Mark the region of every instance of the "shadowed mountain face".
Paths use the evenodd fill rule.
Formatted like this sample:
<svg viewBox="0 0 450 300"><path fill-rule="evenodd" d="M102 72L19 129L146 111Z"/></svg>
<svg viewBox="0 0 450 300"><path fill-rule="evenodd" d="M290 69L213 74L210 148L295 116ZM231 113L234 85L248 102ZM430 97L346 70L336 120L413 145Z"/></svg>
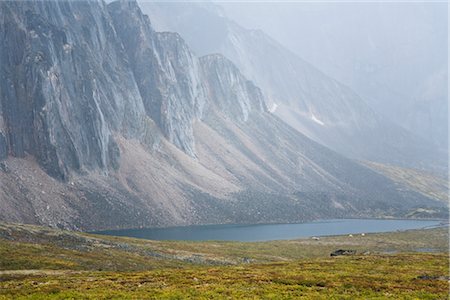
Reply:
<svg viewBox="0 0 450 300"><path fill-rule="evenodd" d="M255 84L245 78L232 62L220 55L195 56L177 33L156 33L135 2L114 2L107 6L100 2L30 1L26 2L0 2L0 68L2 79L0 83L0 152L0 220L7 221L37 223L69 228L96 229L234 222L288 222L319 218L371 216L401 216L423 207L439 215L445 210L441 202L402 186L310 140L268 111L265 96Z"/></svg>
<svg viewBox="0 0 450 300"><path fill-rule="evenodd" d="M198 54L215 53L222 53L239 67L242 73L257 84L266 96L267 105L270 111L281 118L290 125L310 138L348 157L360 160L367 160L434 171L441 174L447 174L446 152L426 140L406 130L373 111L365 101L349 88L326 75L279 44L261 31L245 29L225 17L217 6L201 3L164 3L142 2L142 9L154 20L157 28L179 32ZM414 114L409 122L420 122L421 118ZM430 114L424 109L422 120Z"/></svg>

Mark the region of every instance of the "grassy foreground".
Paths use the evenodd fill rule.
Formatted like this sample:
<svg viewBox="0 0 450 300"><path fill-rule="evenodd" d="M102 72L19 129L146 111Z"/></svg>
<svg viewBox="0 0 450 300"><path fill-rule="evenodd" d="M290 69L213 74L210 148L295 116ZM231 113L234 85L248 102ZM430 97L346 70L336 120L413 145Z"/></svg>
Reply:
<svg viewBox="0 0 450 300"><path fill-rule="evenodd" d="M229 242L178 242L150 241L119 237L108 237L50 229L36 226L1 224L0 229L0 299L190 299L355 299L448 299L449 285L448 232L446 228L389 233L350 237L346 236L326 237L319 240L304 239L287 241L249 243ZM329 257L330 251L340 249L357 249L357 256Z"/></svg>

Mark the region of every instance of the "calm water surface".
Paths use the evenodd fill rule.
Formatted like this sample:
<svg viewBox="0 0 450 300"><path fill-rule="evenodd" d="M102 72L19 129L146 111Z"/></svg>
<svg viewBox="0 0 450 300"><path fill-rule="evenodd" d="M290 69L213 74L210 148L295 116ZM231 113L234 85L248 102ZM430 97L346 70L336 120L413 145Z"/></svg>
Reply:
<svg viewBox="0 0 450 300"><path fill-rule="evenodd" d="M383 232L431 227L438 225L442 221L404 220L359 219L340 219L338 220L330 220L316 221L307 223L289 224L267 224L245 225L214 225L159 228L132 229L122 230L99 231L94 233L100 234L132 237L156 240L199 240L256 241L262 241L292 239L304 237L363 233L378 232Z"/></svg>

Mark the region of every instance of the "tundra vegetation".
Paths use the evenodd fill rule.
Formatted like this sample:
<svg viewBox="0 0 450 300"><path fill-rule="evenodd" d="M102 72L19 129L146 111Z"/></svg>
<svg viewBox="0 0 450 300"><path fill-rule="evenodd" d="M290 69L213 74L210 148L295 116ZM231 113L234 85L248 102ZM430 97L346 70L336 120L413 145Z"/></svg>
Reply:
<svg viewBox="0 0 450 300"><path fill-rule="evenodd" d="M266 242L174 241L153 241L121 237L105 236L51 229L44 227L25 225L1 224L0 231L0 299L119 299L183 299L187 298L204 299L234 299L238 298L263 299L295 298L306 299L447 299L449 266L448 251L448 229L444 228L348 236L335 236L306 239ZM330 253L337 249L356 249L356 255L330 257Z"/></svg>

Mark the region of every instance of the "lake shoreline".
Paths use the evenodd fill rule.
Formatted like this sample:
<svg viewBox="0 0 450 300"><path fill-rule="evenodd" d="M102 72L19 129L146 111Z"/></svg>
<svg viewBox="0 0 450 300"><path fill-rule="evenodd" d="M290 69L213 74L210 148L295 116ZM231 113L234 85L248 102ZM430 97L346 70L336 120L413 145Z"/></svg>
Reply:
<svg viewBox="0 0 450 300"><path fill-rule="evenodd" d="M448 226L448 220L444 219L388 219L366 218L362 219L356 218L349 218L347 219L336 219L320 220L298 223L276 223L254 224L221 224L205 225L177 226L161 228L143 228L111 230L88 232L91 234L115 236L124 236L128 237L152 240L166 240L207 241L211 240L216 241L227 241L258 242L280 240L288 240L304 238L332 236L360 234L363 233L378 233L402 231L407 230L433 228Z"/></svg>
<svg viewBox="0 0 450 300"><path fill-rule="evenodd" d="M227 226L231 225L240 226L265 225L295 224L298 224L326 222L328 219L316 219L314 220L310 220L291 222L278 222L244 223L222 223L218 224L214 223L196 224L188 225L179 225L144 227L128 227L113 229L98 230L86 231L80 231L86 233L97 234L101 232L110 231L130 230L151 229L164 229L177 228L192 227L215 226ZM386 220L425 221L442 221L449 223L450 219L440 218L379 218L371 217L357 218L347 217L349 218L335 219L329 219L332 220Z"/></svg>

